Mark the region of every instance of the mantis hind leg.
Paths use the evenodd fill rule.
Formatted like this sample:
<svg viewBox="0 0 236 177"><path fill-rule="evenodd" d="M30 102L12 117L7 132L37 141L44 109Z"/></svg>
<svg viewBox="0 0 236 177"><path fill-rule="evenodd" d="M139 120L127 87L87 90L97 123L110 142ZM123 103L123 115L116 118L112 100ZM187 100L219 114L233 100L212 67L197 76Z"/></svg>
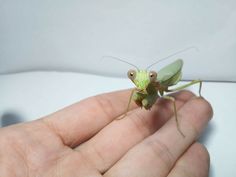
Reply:
<svg viewBox="0 0 236 177"><path fill-rule="evenodd" d="M182 136L185 137L184 133L181 131L178 119L177 115L177 111L175 98L167 95L164 95L163 98L166 99L171 100L173 102L174 114L176 123L177 129Z"/></svg>
<svg viewBox="0 0 236 177"><path fill-rule="evenodd" d="M199 83L199 96L202 97L201 95L202 81L200 80L194 80L189 83L176 88L165 91L167 92L171 92L181 90L195 84Z"/></svg>
<svg viewBox="0 0 236 177"><path fill-rule="evenodd" d="M130 95L127 107L124 113L125 114L123 114L119 117L115 120L118 120L123 119L127 114L130 108L131 101L134 93L135 89L133 89Z"/></svg>

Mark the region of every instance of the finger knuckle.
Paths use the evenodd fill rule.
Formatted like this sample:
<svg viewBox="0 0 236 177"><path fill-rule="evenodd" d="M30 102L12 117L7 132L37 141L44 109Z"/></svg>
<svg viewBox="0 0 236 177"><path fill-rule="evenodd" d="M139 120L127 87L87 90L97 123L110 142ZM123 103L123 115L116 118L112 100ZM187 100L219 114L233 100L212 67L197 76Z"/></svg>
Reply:
<svg viewBox="0 0 236 177"><path fill-rule="evenodd" d="M166 145L162 142L159 140L153 140L155 141L151 141L147 142L147 146L149 147L150 151L154 152L153 153L156 157L158 165L165 169L165 171L169 171L172 167L174 163L175 159L174 155L171 152L167 145Z"/></svg>

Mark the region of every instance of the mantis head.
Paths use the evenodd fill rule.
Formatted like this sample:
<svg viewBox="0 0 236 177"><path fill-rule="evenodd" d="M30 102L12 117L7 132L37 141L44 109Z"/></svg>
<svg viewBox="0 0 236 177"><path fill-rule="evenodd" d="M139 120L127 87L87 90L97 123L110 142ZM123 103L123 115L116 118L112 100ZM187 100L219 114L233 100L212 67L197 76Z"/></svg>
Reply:
<svg viewBox="0 0 236 177"><path fill-rule="evenodd" d="M156 82L157 74L155 71L139 70L129 70L127 74L129 78L136 86L138 90L142 92L145 91L146 91L146 89L150 83L152 83Z"/></svg>
<svg viewBox="0 0 236 177"><path fill-rule="evenodd" d="M160 62L176 55L184 52L190 49L197 49L196 47L192 46L176 52L155 62L150 65L144 70L139 70L139 68L133 64L122 59L111 56L105 56L103 57L108 57L111 59L113 59L127 64L136 68L136 70L129 70L127 74L130 80L136 85L138 91L139 90L141 92L146 92L146 90L149 85L149 84L153 83L157 81L157 73L154 71L148 71L148 69L149 69L155 65Z"/></svg>

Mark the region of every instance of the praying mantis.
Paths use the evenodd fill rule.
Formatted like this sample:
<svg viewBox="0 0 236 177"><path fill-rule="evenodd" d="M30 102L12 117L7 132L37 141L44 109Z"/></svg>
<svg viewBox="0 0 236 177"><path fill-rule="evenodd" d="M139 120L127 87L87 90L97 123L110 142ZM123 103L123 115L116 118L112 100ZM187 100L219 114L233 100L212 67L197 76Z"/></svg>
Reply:
<svg viewBox="0 0 236 177"><path fill-rule="evenodd" d="M154 105L158 98L163 98L172 101L174 114L175 119L178 132L184 137L185 136L180 127L178 118L175 98L172 96L164 94L166 93L175 92L183 89L195 84L199 83L199 96L201 97L202 80L194 80L184 85L171 89L168 88L175 85L180 81L182 77L182 73L183 61L182 59L178 59L170 64L161 69L159 72L153 71L149 71L149 68L161 61L182 52L188 50L188 48L181 51L179 51L152 64L145 69L141 70L133 64L118 58L112 57L115 59L128 64L136 68L132 69L127 72L128 78L134 83L135 87L132 91L128 103L127 108L124 114L119 119L124 118L128 112L130 108L131 101L133 100L138 106L147 110L150 110L153 105Z"/></svg>

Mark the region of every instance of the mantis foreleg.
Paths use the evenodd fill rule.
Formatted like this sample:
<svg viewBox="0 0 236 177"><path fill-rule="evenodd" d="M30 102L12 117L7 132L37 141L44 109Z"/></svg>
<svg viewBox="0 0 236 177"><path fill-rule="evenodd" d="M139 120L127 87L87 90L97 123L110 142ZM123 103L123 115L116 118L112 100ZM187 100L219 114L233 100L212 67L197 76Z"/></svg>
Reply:
<svg viewBox="0 0 236 177"><path fill-rule="evenodd" d="M175 98L167 95L164 95L163 98L166 99L171 100L173 102L174 114L176 122L177 128L180 133L184 138L185 136L181 130L180 127L177 115L177 111Z"/></svg>
<svg viewBox="0 0 236 177"><path fill-rule="evenodd" d="M127 114L128 110L129 112L131 102L133 95L133 94L135 90L136 89L133 89L130 95L127 107L124 113L124 114L117 118L117 120L123 119Z"/></svg>
<svg viewBox="0 0 236 177"><path fill-rule="evenodd" d="M169 90L169 89L166 91L164 92L171 92L181 90L195 84L199 83L199 95L201 98L201 94L202 82L201 80L194 80L189 83L176 88L172 89Z"/></svg>

